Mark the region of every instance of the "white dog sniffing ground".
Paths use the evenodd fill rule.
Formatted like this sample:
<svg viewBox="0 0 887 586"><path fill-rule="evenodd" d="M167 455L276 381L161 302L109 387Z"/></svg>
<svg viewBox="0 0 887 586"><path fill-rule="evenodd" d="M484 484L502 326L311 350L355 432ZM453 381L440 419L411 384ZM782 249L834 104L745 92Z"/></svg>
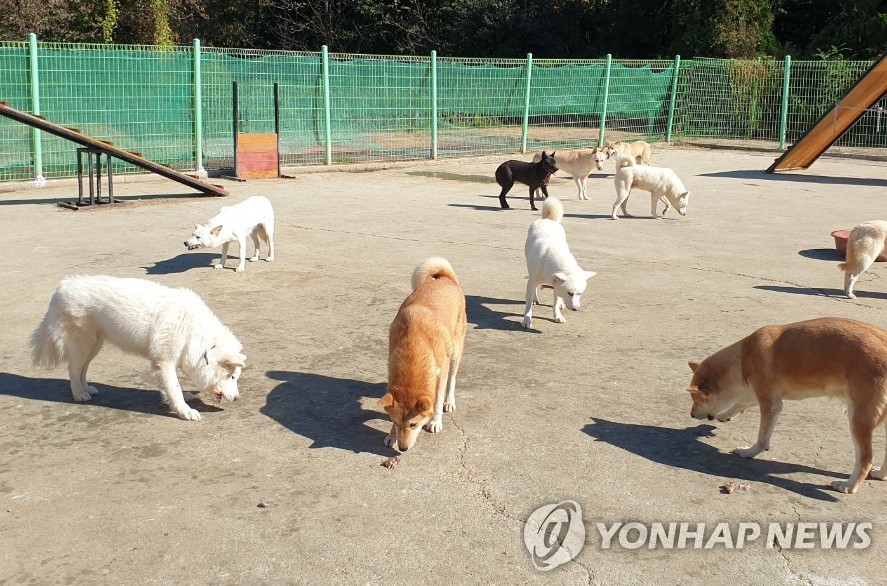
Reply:
<svg viewBox="0 0 887 586"><path fill-rule="evenodd" d="M871 267L877 258L884 250L887 243L887 221L876 220L861 223L852 229L847 241L846 252L846 262L838 265L839 270L845 271L844 282L844 290L847 297L851 299L855 298L853 287L860 276Z"/></svg>
<svg viewBox="0 0 887 586"><path fill-rule="evenodd" d="M873 468L872 436L875 430L887 421L887 330L866 323L843 318L826 317L783 325L764 326L745 338L718 351L701 361L689 361L693 374L689 390L692 400L691 416L696 419L728 421L750 407L758 405L760 409L760 424L756 444L734 452L744 458L753 458L770 447L771 436L785 400L825 397L837 398L845 402L856 456L854 468L849 480L832 482L833 489L846 493L855 493L868 476L882 480L887 478L887 453L881 468Z"/></svg>
<svg viewBox="0 0 887 586"><path fill-rule="evenodd" d="M44 318L31 337L32 359L36 366L54 367L67 362L74 401L89 401L98 390L87 384L87 369L106 341L127 352L149 359L159 374L162 384L161 393L178 418L195 421L200 419L200 413L187 405L177 375L178 367L192 380L198 391L208 391L218 403L222 397L231 402L239 398L238 380L246 358L241 352L242 346L230 330L222 324L196 293L186 289L173 289L145 279L128 279L105 276L74 276L63 279L51 300Z"/></svg>
<svg viewBox="0 0 887 586"><path fill-rule="evenodd" d="M558 170L570 174L576 184L578 191L579 200L588 200L587 189L587 179L593 170L603 171L603 162L607 159L604 149L591 148L574 150L558 151L554 157ZM541 153L534 156L533 162L541 161Z"/></svg>
<svg viewBox="0 0 887 586"><path fill-rule="evenodd" d="M563 206L557 198L548 197L542 207L542 218L534 221L529 227L525 246L525 254L529 276L526 292L526 306L522 326L528 329L532 324L532 307L534 302L538 302L537 290L541 286L553 288L553 302L554 320L559 323L565 322L560 309L565 306L572 310L578 310L580 306L580 298L586 288L588 279L597 273L581 269L568 247L565 232L560 222L563 216Z"/></svg>
<svg viewBox="0 0 887 586"><path fill-rule="evenodd" d="M636 187L651 193L651 215L658 220L657 203L661 199L665 204L662 215L668 211L669 205L674 206L681 216L686 216L689 199L689 193L672 169L637 165L634 157L629 155L622 155L617 158L614 182L616 190L616 200L613 205L612 214L612 219L617 220L617 210L620 206L624 217L630 217L626 208L628 198L632 188Z"/></svg>
<svg viewBox="0 0 887 586"><path fill-rule="evenodd" d="M274 260L274 213L270 200L261 196L253 196L235 205L222 207L218 213L205 224L196 224L191 237L183 243L190 250L205 247L211 248L222 246L221 259L214 265L216 269L223 269L227 260L229 244L236 241L239 246L239 263L235 271L241 272L245 269L247 237L252 239L255 249L254 256L249 259L252 263L258 261L260 252L260 239L266 241L269 249L266 261L270 262Z"/></svg>

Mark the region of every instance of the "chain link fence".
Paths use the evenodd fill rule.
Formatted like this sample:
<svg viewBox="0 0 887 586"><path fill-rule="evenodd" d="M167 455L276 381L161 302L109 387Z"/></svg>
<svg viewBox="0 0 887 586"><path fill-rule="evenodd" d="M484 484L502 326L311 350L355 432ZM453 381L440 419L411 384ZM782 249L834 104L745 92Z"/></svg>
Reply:
<svg viewBox="0 0 887 586"><path fill-rule="evenodd" d="M273 83L279 83L281 160L284 165L327 164L470 156L596 146L612 140L672 141L779 149L795 141L858 80L872 63L860 61L719 60L610 60L469 59L431 56L409 57L215 48L94 45L27 42L0 42L0 101L132 151L180 170L232 168L233 164L233 81L238 82L239 132L274 132ZM67 177L76 175L75 145L0 117L0 181ZM887 156L887 119L881 106L870 110L831 150ZM121 161L114 161L115 173L139 172Z"/></svg>

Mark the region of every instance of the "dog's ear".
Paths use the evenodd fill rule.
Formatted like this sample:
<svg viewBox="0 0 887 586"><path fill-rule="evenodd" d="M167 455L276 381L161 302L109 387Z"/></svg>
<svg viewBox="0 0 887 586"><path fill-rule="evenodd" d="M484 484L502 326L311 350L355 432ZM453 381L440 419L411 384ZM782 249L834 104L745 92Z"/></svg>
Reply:
<svg viewBox="0 0 887 586"><path fill-rule="evenodd" d="M394 404L394 397L390 392L385 394L382 398L379 399L378 404L381 407L386 410Z"/></svg>
<svg viewBox="0 0 887 586"><path fill-rule="evenodd" d="M554 158L555 154L555 151L551 151L553 152L549 155L551 158Z"/></svg>
<svg viewBox="0 0 887 586"><path fill-rule="evenodd" d="M195 221L192 220L193 227L195 228L195 229L199 227L199 224Z"/></svg>
<svg viewBox="0 0 887 586"><path fill-rule="evenodd" d="M555 282L556 282L561 284L567 281L567 276L566 274L562 272L558 272L553 275Z"/></svg>
<svg viewBox="0 0 887 586"><path fill-rule="evenodd" d="M246 356L240 353L235 354L223 356L220 361L222 365L232 368L241 367L242 369L245 365Z"/></svg>
<svg viewBox="0 0 887 586"><path fill-rule="evenodd" d="M595 276L596 276L597 273L593 271L584 271L585 280L587 280Z"/></svg>
<svg viewBox="0 0 887 586"><path fill-rule="evenodd" d="M688 363L689 368L690 367L691 371L695 372L699 366L700 365L700 361L696 360L690 360Z"/></svg>
<svg viewBox="0 0 887 586"><path fill-rule="evenodd" d="M416 401L415 408L419 412L425 412L431 409L432 406L431 401L428 397L421 397Z"/></svg>
<svg viewBox="0 0 887 586"><path fill-rule="evenodd" d="M219 236L219 233L220 235L222 229L222 225L220 225L211 230L211 234L212 234L215 236Z"/></svg>

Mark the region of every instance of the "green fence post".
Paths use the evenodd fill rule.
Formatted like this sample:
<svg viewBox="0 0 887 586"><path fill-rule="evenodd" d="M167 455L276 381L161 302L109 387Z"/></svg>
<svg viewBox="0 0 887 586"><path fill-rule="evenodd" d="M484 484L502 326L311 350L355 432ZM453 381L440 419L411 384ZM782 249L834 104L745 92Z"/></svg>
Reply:
<svg viewBox="0 0 887 586"><path fill-rule="evenodd" d="M680 55L676 55L674 62L674 71L671 90L671 97L669 105L668 112L666 135L666 142L670 144L672 140L672 134L674 114L677 95L677 90L680 62Z"/></svg>
<svg viewBox="0 0 887 586"><path fill-rule="evenodd" d="M331 165L332 161L332 147L331 122L330 89L329 66L328 48L326 44L321 47L324 102L325 149L324 165Z"/></svg>
<svg viewBox="0 0 887 586"><path fill-rule="evenodd" d="M193 90L194 102L193 106L195 162L195 170L199 173L205 172L202 155L203 144L202 121L202 80L200 40L195 38L193 42L193 70L194 74L193 85Z"/></svg>
<svg viewBox="0 0 887 586"><path fill-rule="evenodd" d="M521 152L525 153L527 149L528 130L531 89L532 57L532 53L527 53L526 70L526 90L522 126Z"/></svg>
<svg viewBox="0 0 887 586"><path fill-rule="evenodd" d="M786 144L787 121L788 111L788 101L790 74L790 69L791 59L790 55L786 55L784 63L784 74L782 98L780 128L780 149L786 149Z"/></svg>
<svg viewBox="0 0 887 586"><path fill-rule="evenodd" d="M438 155L438 114L437 91L437 54L435 50L431 50L431 55L431 135L431 159L437 159Z"/></svg>
<svg viewBox="0 0 887 586"><path fill-rule="evenodd" d="M606 117L607 113L609 88L611 69L612 58L611 54L607 54L606 57L605 83L604 88L604 94L600 126L599 139L598 147L604 147Z"/></svg>
<svg viewBox="0 0 887 586"><path fill-rule="evenodd" d="M39 84L38 57L37 37L35 33L30 33L28 38L29 42L30 66L31 107L33 115L40 115ZM45 184L45 179L42 172L42 150L41 133L39 129L32 128L32 145L34 168L34 183L41 185Z"/></svg>

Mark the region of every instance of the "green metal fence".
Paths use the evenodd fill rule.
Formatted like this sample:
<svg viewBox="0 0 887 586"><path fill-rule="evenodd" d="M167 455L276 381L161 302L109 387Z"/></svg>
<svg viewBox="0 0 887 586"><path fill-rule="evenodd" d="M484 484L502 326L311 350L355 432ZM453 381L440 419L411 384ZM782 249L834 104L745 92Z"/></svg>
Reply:
<svg viewBox="0 0 887 586"><path fill-rule="evenodd" d="M403 57L282 51L189 47L123 46L29 42L0 42L0 100L182 170L231 168L233 161L232 82L238 81L240 132L273 132L273 83L279 83L281 148L283 165L320 164L498 154L600 145L607 140L636 139L743 144L783 148L801 136L872 64L858 61L676 60L581 60L475 59L429 56ZM73 176L76 172L75 145L0 117L0 181ZM877 108L867 114L832 148L887 154L887 119ZM139 171L115 161L115 173Z"/></svg>

